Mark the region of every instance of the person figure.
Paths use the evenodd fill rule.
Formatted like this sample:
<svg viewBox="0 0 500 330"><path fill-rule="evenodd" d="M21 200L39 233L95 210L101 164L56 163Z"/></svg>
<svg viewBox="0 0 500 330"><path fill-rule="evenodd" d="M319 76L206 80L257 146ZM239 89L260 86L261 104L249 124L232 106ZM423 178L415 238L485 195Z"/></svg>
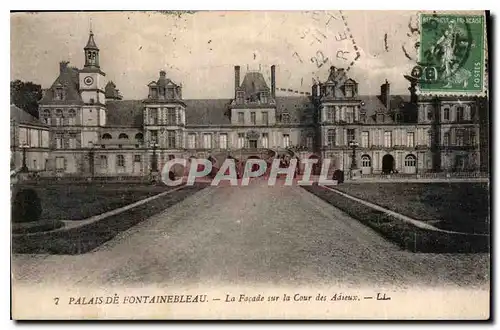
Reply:
<svg viewBox="0 0 500 330"><path fill-rule="evenodd" d="M435 52L437 48L441 49L443 53L441 59L441 67L444 71L442 77L445 78L450 78L452 71L452 63L455 59L454 53L456 45L456 35L457 35L455 22L453 21L449 23L448 27L443 34L438 40L433 48L433 52ZM448 81L444 87L451 87L451 81Z"/></svg>

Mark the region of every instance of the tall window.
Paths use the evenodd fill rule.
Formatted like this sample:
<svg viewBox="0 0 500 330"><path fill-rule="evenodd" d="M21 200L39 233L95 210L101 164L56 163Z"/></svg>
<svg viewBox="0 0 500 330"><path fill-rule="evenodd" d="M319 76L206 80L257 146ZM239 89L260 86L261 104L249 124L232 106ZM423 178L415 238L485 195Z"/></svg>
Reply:
<svg viewBox="0 0 500 330"><path fill-rule="evenodd" d="M55 139L56 145L56 149L62 149L63 147L63 136L61 134L57 134Z"/></svg>
<svg viewBox="0 0 500 330"><path fill-rule="evenodd" d="M445 132L443 138L443 145L446 146L450 145L450 134L449 132Z"/></svg>
<svg viewBox="0 0 500 330"><path fill-rule="evenodd" d="M176 125L176 109L174 108L167 108L167 124L170 125Z"/></svg>
<svg viewBox="0 0 500 330"><path fill-rule="evenodd" d="M470 139L469 143L471 146L475 146L476 144L476 132L473 130L471 130L469 135Z"/></svg>
<svg viewBox="0 0 500 330"><path fill-rule="evenodd" d="M108 164L107 160L107 156L105 155L100 155L100 168L104 170L105 169L107 169Z"/></svg>
<svg viewBox="0 0 500 330"><path fill-rule="evenodd" d="M172 130L169 130L166 132L167 136L167 148L173 149L171 148L176 148L176 132Z"/></svg>
<svg viewBox="0 0 500 330"><path fill-rule="evenodd" d="M326 106L326 117L327 121L331 122L334 121L335 117L335 110L333 106Z"/></svg>
<svg viewBox="0 0 500 330"><path fill-rule="evenodd" d="M456 146L463 146L464 144L464 131L461 129L457 130L456 131Z"/></svg>
<svg viewBox="0 0 500 330"><path fill-rule="evenodd" d="M428 141L428 145L427 143L428 146L432 146L434 142L434 138L433 133L434 135L433 131L429 130L427 133L428 139L427 137Z"/></svg>
<svg viewBox="0 0 500 330"><path fill-rule="evenodd" d="M405 167L415 167L416 165L416 157L413 155L409 155L405 157L405 159L404 164L405 162Z"/></svg>
<svg viewBox="0 0 500 330"><path fill-rule="evenodd" d="M66 161L64 157L56 157L56 170L65 170L66 168Z"/></svg>
<svg viewBox="0 0 500 330"><path fill-rule="evenodd" d="M388 148L392 147L392 132L390 131L385 131L384 134L384 147Z"/></svg>
<svg viewBox="0 0 500 330"><path fill-rule="evenodd" d="M251 112L250 115L251 120L251 124L254 125L256 124L256 114L255 112Z"/></svg>
<svg viewBox="0 0 500 330"><path fill-rule="evenodd" d="M346 108L346 122L349 123L353 123L354 121L354 107L349 106L347 107Z"/></svg>
<svg viewBox="0 0 500 330"><path fill-rule="evenodd" d="M212 134L209 134L207 133L203 135L203 144L205 149L211 149L212 147Z"/></svg>
<svg viewBox="0 0 500 330"><path fill-rule="evenodd" d="M157 125L158 123L158 109L156 108L149 108L150 116L150 124L153 125Z"/></svg>
<svg viewBox="0 0 500 330"><path fill-rule="evenodd" d="M327 143L328 147L331 147L336 145L336 134L335 129L329 129L327 132Z"/></svg>
<svg viewBox="0 0 500 330"><path fill-rule="evenodd" d="M432 107L428 107L427 110L427 120L431 121L433 118L433 111Z"/></svg>
<svg viewBox="0 0 500 330"><path fill-rule="evenodd" d="M269 146L269 138L268 133L263 133L262 136L262 140L261 140L263 148L268 148Z"/></svg>
<svg viewBox="0 0 500 330"><path fill-rule="evenodd" d="M313 137L311 136L307 136L306 139L306 147L308 150L312 150L313 148Z"/></svg>
<svg viewBox="0 0 500 330"><path fill-rule="evenodd" d="M196 147L196 135L194 134L188 134L188 148L191 149L195 149Z"/></svg>
<svg viewBox="0 0 500 330"><path fill-rule="evenodd" d="M238 148L244 148L245 146L245 137L244 133L238 133Z"/></svg>
<svg viewBox="0 0 500 330"><path fill-rule="evenodd" d="M227 149L227 134L219 134L219 148L222 149Z"/></svg>
<svg viewBox="0 0 500 330"><path fill-rule="evenodd" d="M125 160L124 155L119 154L118 156L117 154L117 166L120 167L125 167Z"/></svg>
<svg viewBox="0 0 500 330"><path fill-rule="evenodd" d="M414 147L414 132L407 132L407 147Z"/></svg>
<svg viewBox="0 0 500 330"><path fill-rule="evenodd" d="M283 144L284 148L286 148L290 146L290 135L288 134L283 134Z"/></svg>
<svg viewBox="0 0 500 330"><path fill-rule="evenodd" d="M50 115L51 117L50 110L46 109L43 112L43 119L44 123L50 126L51 124L51 120Z"/></svg>
<svg viewBox="0 0 500 330"><path fill-rule="evenodd" d="M355 140L355 130L353 129L347 129L347 142L349 142Z"/></svg>
<svg viewBox="0 0 500 330"><path fill-rule="evenodd" d="M76 147L76 134L70 134L69 139L69 148L71 149L75 149Z"/></svg>
<svg viewBox="0 0 500 330"><path fill-rule="evenodd" d="M445 121L449 121L450 119L450 109L448 108L444 108L443 113L443 117Z"/></svg>
<svg viewBox="0 0 500 330"><path fill-rule="evenodd" d="M459 122L464 120L464 107L461 106L456 108L456 121Z"/></svg>
<svg viewBox="0 0 500 330"><path fill-rule="evenodd" d="M158 131L156 130L151 130L150 132L151 140L150 138L151 143L158 143Z"/></svg>
<svg viewBox="0 0 500 330"><path fill-rule="evenodd" d="M74 109L70 109L68 113L68 125L70 125L72 126L76 124L76 111Z"/></svg>
<svg viewBox="0 0 500 330"><path fill-rule="evenodd" d="M361 137L361 146L364 148L368 148L369 146L369 132L367 131L363 131Z"/></svg>
<svg viewBox="0 0 500 330"><path fill-rule="evenodd" d="M243 125L244 123L244 113L242 112L238 112L238 124L239 124Z"/></svg>
<svg viewBox="0 0 500 330"><path fill-rule="evenodd" d="M269 125L269 116L268 112L262 112L262 121L263 125Z"/></svg>
<svg viewBox="0 0 500 330"><path fill-rule="evenodd" d="M56 126L60 126L63 125L63 113L61 109L57 109L56 112L55 124Z"/></svg>

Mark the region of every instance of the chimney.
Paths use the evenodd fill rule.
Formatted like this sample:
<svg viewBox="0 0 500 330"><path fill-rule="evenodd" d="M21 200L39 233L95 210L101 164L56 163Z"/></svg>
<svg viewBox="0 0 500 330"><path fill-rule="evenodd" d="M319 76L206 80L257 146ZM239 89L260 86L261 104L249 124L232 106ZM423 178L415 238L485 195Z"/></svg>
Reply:
<svg viewBox="0 0 500 330"><path fill-rule="evenodd" d="M386 80L384 84L381 85L381 91L380 98L387 110L390 110L390 85L388 81Z"/></svg>
<svg viewBox="0 0 500 330"><path fill-rule="evenodd" d="M276 84L275 69L275 65L272 65L271 68L271 96L274 100L275 96Z"/></svg>
<svg viewBox="0 0 500 330"><path fill-rule="evenodd" d="M69 63L69 61L61 61L60 64L60 73L61 73L65 72Z"/></svg>
<svg viewBox="0 0 500 330"><path fill-rule="evenodd" d="M312 95L315 99L318 95L318 86L315 81L314 84L312 86Z"/></svg>
<svg viewBox="0 0 500 330"><path fill-rule="evenodd" d="M165 78L166 76L166 72L163 70L161 70L160 73L160 77Z"/></svg>
<svg viewBox="0 0 500 330"><path fill-rule="evenodd" d="M240 66L235 66L234 69L235 88L235 90L239 88L240 86Z"/></svg>

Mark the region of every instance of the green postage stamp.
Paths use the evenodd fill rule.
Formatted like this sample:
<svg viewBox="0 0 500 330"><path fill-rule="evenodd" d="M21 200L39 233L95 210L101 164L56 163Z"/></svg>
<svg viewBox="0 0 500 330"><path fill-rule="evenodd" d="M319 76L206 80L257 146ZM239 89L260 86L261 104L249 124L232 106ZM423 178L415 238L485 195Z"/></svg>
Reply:
<svg viewBox="0 0 500 330"><path fill-rule="evenodd" d="M419 65L422 69L421 76L419 80L419 90L420 94L475 95L484 95L487 87L485 64L485 17L481 15L437 14L420 14L420 40Z"/></svg>

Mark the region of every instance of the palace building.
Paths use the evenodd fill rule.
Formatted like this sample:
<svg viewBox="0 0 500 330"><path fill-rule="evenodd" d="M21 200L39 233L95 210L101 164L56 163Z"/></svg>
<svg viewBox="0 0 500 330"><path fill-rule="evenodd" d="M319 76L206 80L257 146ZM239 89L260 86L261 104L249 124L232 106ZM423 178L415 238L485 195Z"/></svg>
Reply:
<svg viewBox="0 0 500 330"><path fill-rule="evenodd" d="M480 171L479 117L479 101L475 98L436 98L417 96L413 90L407 95L392 95L389 81L381 82L380 95L363 95L358 83L350 78L344 69L332 67L325 74L325 82L311 86L311 92L300 96L276 96L276 67L271 65L271 78L268 82L260 71L242 71L238 65L234 69L234 94L232 99L183 99L182 85L169 79L166 71L160 71L159 76L146 83L149 92L140 100L126 100L99 65L99 49L94 39L94 35L91 31L88 42L84 49L85 63L82 69L70 66L68 62L61 62L58 76L40 101L39 117L43 127L49 131L49 148L43 152L45 160L27 158L28 168L44 172L48 175L145 176L150 175L154 161L160 170L163 163L172 158L210 157L218 164L229 156L243 161L249 157L270 159L284 153L299 160L304 158L331 159L334 168L347 170L351 167L354 153L356 165L364 175L395 172L404 173L422 173L432 171Z"/></svg>

